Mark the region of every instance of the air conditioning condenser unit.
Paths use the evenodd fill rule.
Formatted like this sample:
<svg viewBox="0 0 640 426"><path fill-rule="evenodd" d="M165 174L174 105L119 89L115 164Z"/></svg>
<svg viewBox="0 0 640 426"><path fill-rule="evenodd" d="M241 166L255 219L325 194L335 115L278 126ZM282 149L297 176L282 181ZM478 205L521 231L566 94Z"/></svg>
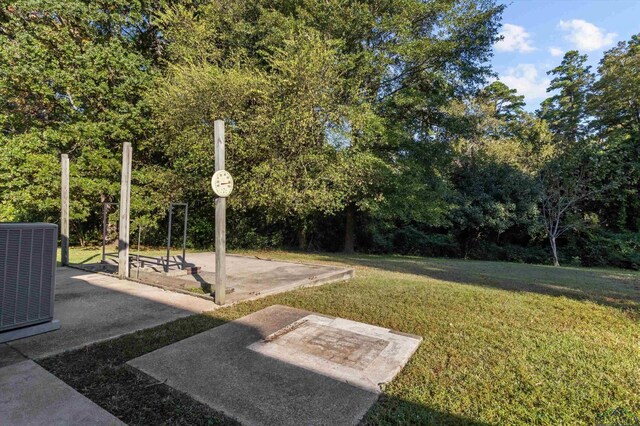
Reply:
<svg viewBox="0 0 640 426"><path fill-rule="evenodd" d="M57 225L44 223L0 223L0 343L54 330L60 328L59 321L53 320L57 239Z"/></svg>

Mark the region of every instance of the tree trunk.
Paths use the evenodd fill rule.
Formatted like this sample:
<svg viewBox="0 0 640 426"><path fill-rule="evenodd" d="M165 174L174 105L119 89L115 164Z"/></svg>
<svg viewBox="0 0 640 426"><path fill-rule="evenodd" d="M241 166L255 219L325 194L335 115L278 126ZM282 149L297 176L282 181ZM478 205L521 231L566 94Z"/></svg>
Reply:
<svg viewBox="0 0 640 426"><path fill-rule="evenodd" d="M556 241L556 237L550 235L549 239L552 251L554 266L560 266L558 258L558 255Z"/></svg>
<svg viewBox="0 0 640 426"><path fill-rule="evenodd" d="M85 240L83 232L77 224L72 222L72 226L78 239L80 246L84 248L86 244L86 240Z"/></svg>
<svg viewBox="0 0 640 426"><path fill-rule="evenodd" d="M355 237L355 206L349 205L346 209L345 237L344 244L344 253L354 253Z"/></svg>
<svg viewBox="0 0 640 426"><path fill-rule="evenodd" d="M302 226L300 227L299 227L297 231L298 247L301 250L306 250L307 248L307 244L305 228Z"/></svg>

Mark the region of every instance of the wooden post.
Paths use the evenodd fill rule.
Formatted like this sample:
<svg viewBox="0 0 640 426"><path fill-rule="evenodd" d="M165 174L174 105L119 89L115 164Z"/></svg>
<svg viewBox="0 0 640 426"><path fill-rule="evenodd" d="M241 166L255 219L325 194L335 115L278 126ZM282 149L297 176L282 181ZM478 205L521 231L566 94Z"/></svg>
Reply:
<svg viewBox="0 0 640 426"><path fill-rule="evenodd" d="M225 304L226 288L226 200L223 196L215 199L215 274L214 300L216 304L221 305ZM215 156L215 171L224 170L225 166L225 145L224 120L217 120L214 122Z"/></svg>
<svg viewBox="0 0 640 426"><path fill-rule="evenodd" d="M67 154L62 154L61 159L61 221L60 225L61 241L61 264L66 267L69 263L69 160Z"/></svg>
<svg viewBox="0 0 640 426"><path fill-rule="evenodd" d="M123 143L123 149L121 183L120 201L119 208L120 209L119 226L118 275L121 280L129 277L129 241L130 219L130 198L131 176L132 148L129 142Z"/></svg>

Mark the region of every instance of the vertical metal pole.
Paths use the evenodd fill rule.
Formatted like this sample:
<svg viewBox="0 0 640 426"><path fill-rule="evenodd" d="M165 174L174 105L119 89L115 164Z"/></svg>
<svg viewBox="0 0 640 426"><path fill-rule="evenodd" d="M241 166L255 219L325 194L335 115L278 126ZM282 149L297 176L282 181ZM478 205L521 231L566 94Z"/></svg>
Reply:
<svg viewBox="0 0 640 426"><path fill-rule="evenodd" d="M130 198L131 176L132 150L131 143L125 141L123 148L121 186L120 201L119 205L120 209L119 235L118 266L118 275L121 280L129 277L129 248L130 212Z"/></svg>
<svg viewBox="0 0 640 426"><path fill-rule="evenodd" d="M186 243L187 235L188 213L188 203L185 203L184 217L183 232L182 254L182 267L183 271L185 269L186 259Z"/></svg>
<svg viewBox="0 0 640 426"><path fill-rule="evenodd" d="M69 263L69 160L67 154L62 154L61 159L61 224L60 228L61 234L61 264L66 267Z"/></svg>
<svg viewBox="0 0 640 426"><path fill-rule="evenodd" d="M103 209L102 228L102 263L105 263L106 259L106 244L107 230L106 231L107 222L106 224L107 218L107 205L108 204L104 203L102 205Z"/></svg>
<svg viewBox="0 0 640 426"><path fill-rule="evenodd" d="M141 231L142 227L140 224L138 227L138 235L137 254L137 259L136 257L137 265L137 271L136 278L139 279L139 273L141 264L140 263L140 251L141 235Z"/></svg>
<svg viewBox="0 0 640 426"><path fill-rule="evenodd" d="M171 233L172 217L173 203L170 203L169 212L168 223L167 244L167 250L166 261L165 272L168 272L169 268L170 249L171 239Z"/></svg>
<svg viewBox="0 0 640 426"><path fill-rule="evenodd" d="M226 199L222 197L218 197L215 201L215 288L214 299L216 304L221 305L225 304L226 290ZM215 154L215 171L224 170L225 166L225 138L224 121L217 119L214 124Z"/></svg>

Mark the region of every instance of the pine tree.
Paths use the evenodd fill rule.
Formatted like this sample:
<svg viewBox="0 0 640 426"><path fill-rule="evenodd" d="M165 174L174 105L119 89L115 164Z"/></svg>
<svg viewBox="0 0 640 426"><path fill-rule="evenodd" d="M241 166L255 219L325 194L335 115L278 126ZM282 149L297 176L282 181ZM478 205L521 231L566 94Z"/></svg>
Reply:
<svg viewBox="0 0 640 426"><path fill-rule="evenodd" d="M548 121L550 129L560 141L567 143L576 143L588 134L587 98L594 81L594 77L590 66L585 66L587 55L580 55L578 51L573 50L566 53L560 65L547 73L554 76L546 92L558 92L543 102L539 115Z"/></svg>

